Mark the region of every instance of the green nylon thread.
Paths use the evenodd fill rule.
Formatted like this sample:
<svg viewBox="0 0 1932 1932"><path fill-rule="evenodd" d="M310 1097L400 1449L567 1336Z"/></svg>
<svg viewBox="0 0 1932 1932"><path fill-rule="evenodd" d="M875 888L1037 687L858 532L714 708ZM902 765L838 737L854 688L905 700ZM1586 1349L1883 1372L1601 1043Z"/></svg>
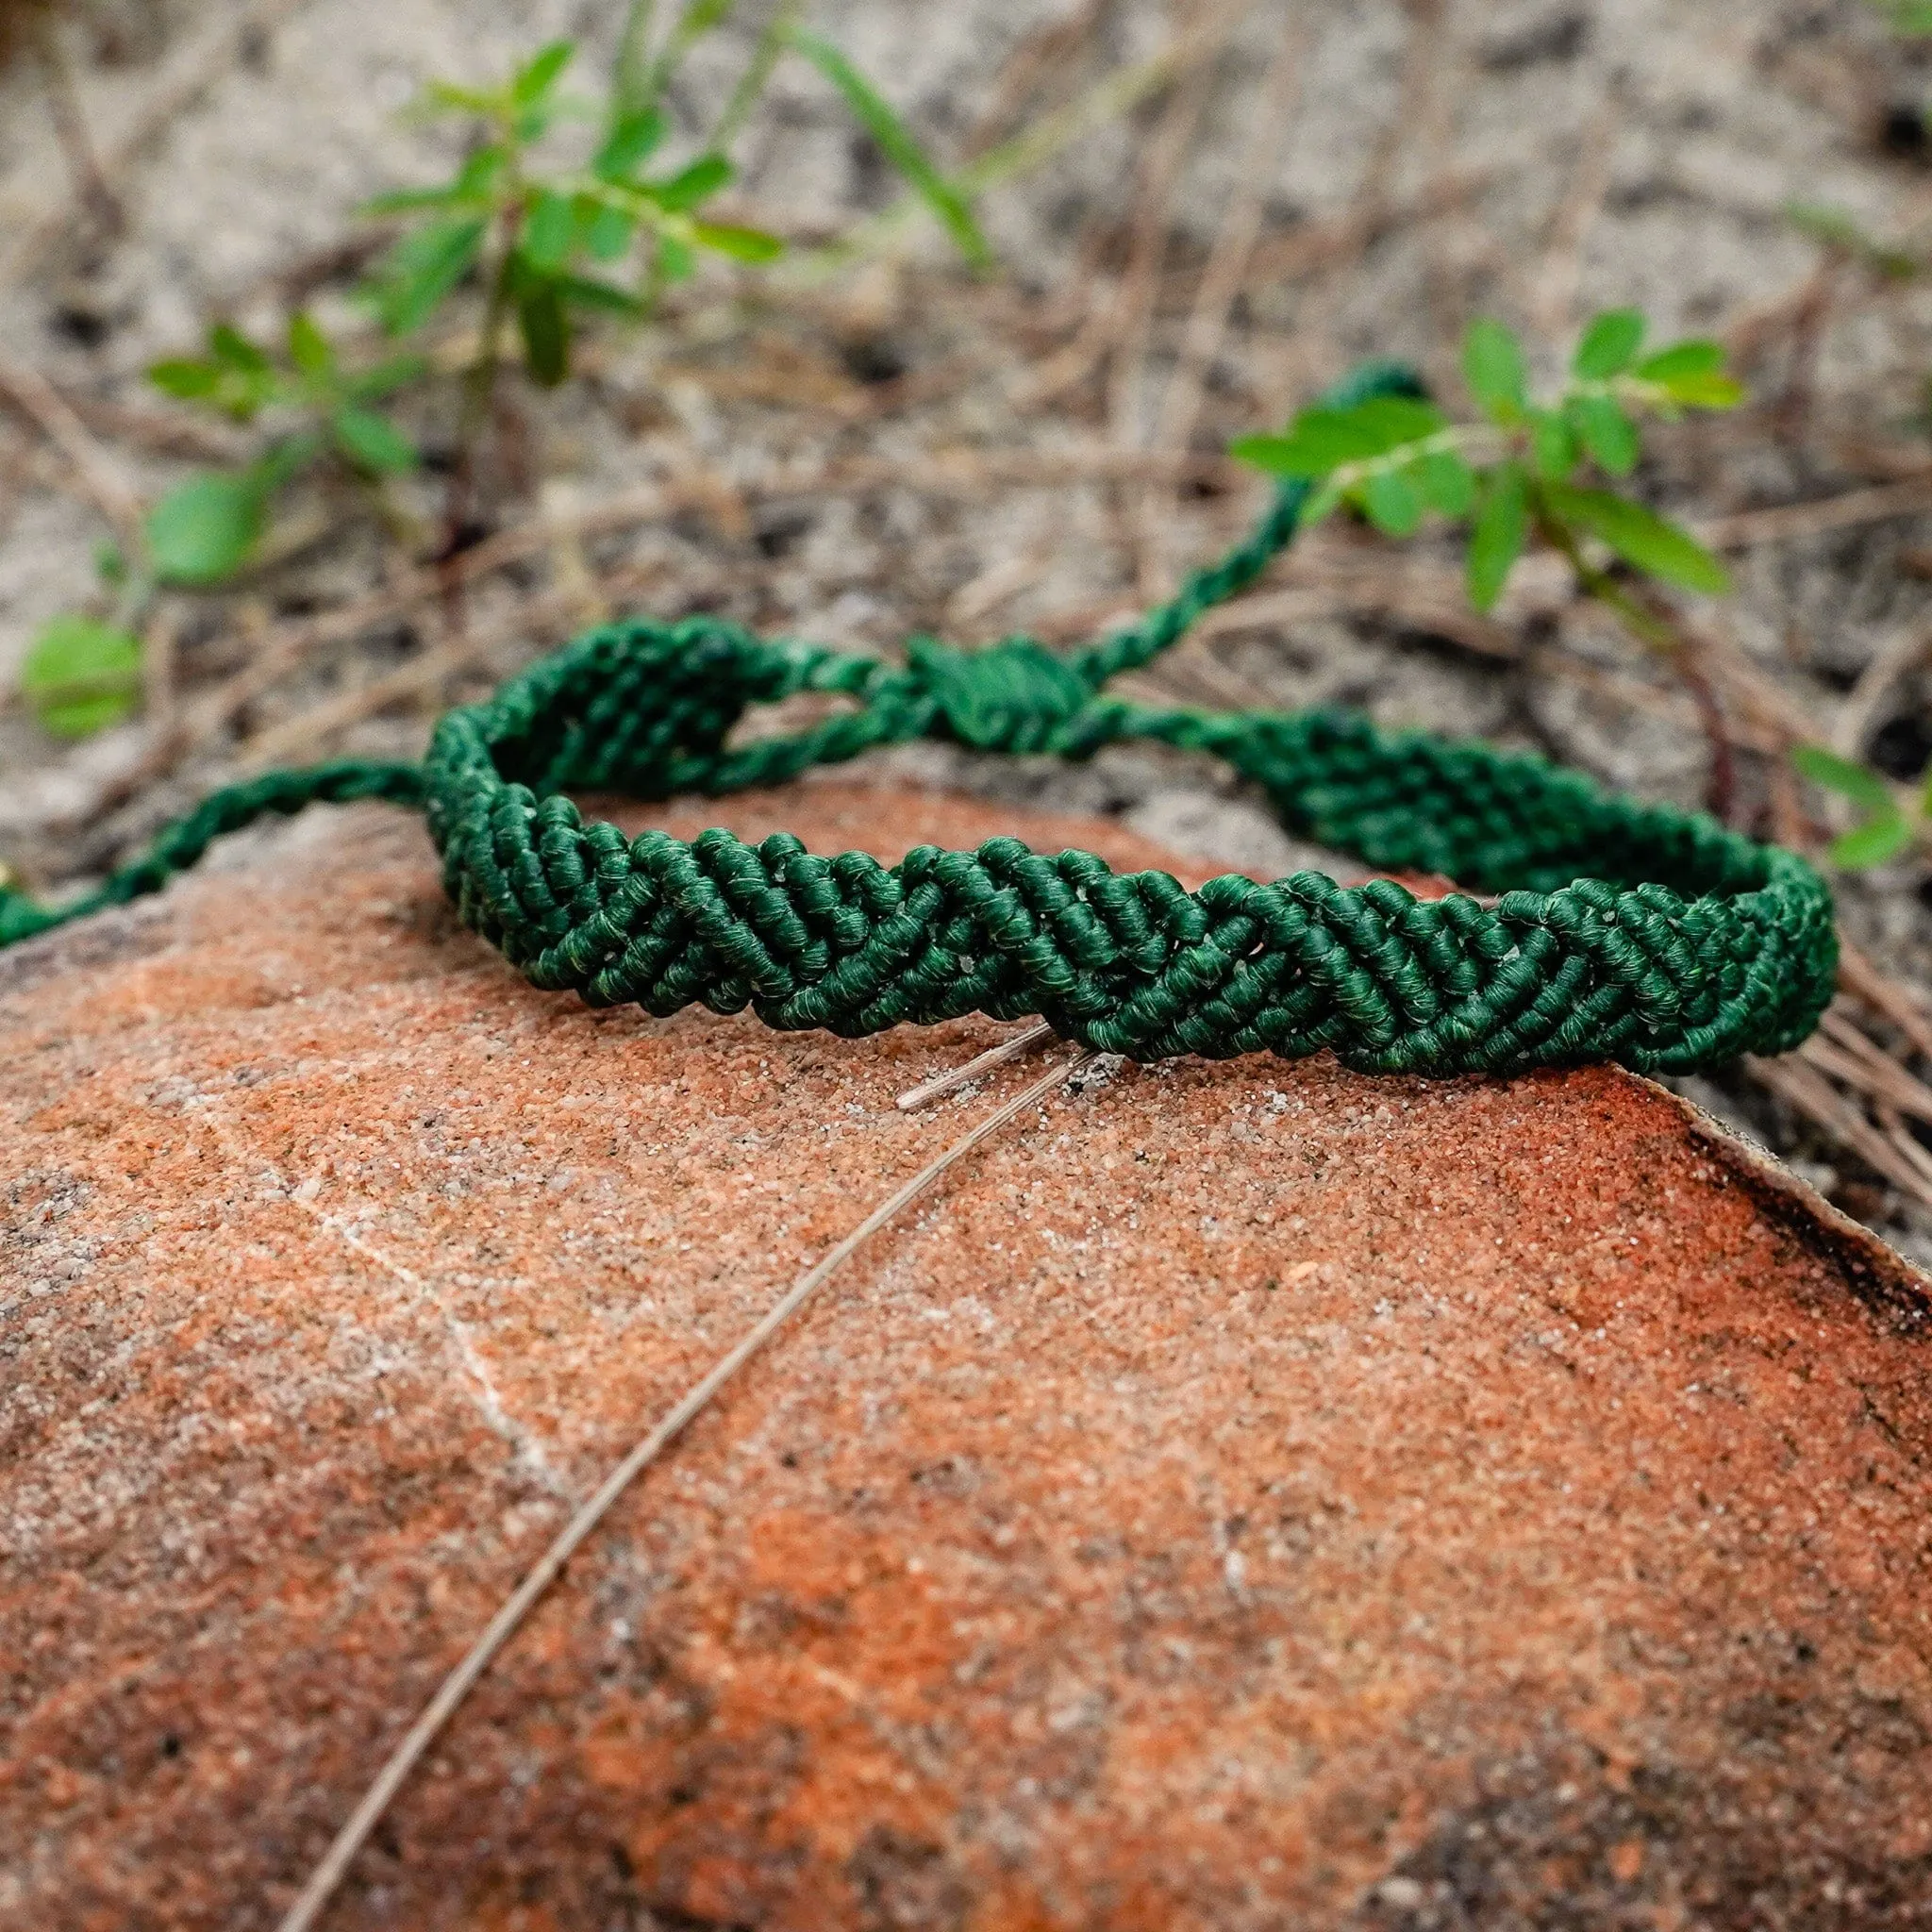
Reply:
<svg viewBox="0 0 1932 1932"><path fill-rule="evenodd" d="M263 814L367 797L423 808L459 915L537 986L668 1015L691 1004L854 1037L979 1012L1006 1021L1040 1015L1069 1039L1135 1058L1330 1051L1357 1071L1447 1074L1614 1059L1640 1071L1690 1071L1791 1049L1811 1032L1832 992L1838 950L1829 890L1808 863L1694 814L1622 798L1537 758L1375 727L1357 716L1152 710L1103 693L1108 680L1169 648L1204 610L1251 585L1294 534L1308 490L1289 483L1247 540L1136 625L1066 659L1024 638L971 655L916 638L902 667L795 641L763 641L719 619L629 620L591 632L439 724L422 766L343 759L218 791L96 891L57 910L0 890L0 947L158 888L222 835ZM891 868L858 853L815 858L785 833L751 846L718 829L689 841L583 821L567 791L604 789L650 799L782 783L813 767L924 736L985 750L1076 758L1135 737L1215 755L1263 790L1287 827L1382 868L1440 873L1476 891L1424 902L1385 878L1348 890L1311 871L1268 885L1227 875L1191 893L1163 873L1121 875L1086 852L1042 856L1008 838L968 853L920 847ZM742 712L805 691L842 695L854 708L793 736L728 746ZM1330 400L1420 391L1408 371L1379 363L1357 372Z"/></svg>

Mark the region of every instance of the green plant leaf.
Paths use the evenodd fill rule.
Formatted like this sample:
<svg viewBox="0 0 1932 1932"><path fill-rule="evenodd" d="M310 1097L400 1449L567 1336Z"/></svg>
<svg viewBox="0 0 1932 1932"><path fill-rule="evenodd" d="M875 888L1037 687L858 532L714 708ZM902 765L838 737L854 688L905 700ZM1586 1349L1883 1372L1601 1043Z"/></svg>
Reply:
<svg viewBox="0 0 1932 1932"><path fill-rule="evenodd" d="M491 143L477 149L466 158L455 180L439 187L397 191L372 198L359 206L361 214L376 216L438 208L480 208L488 207L507 163L507 155L500 143Z"/></svg>
<svg viewBox="0 0 1932 1932"><path fill-rule="evenodd" d="M1599 393L1572 398L1568 411L1574 430L1585 450L1606 473L1624 477L1635 469L1640 454L1639 431L1618 404L1610 396Z"/></svg>
<svg viewBox="0 0 1932 1932"><path fill-rule="evenodd" d="M276 395L281 381L269 356L228 325L219 324L209 331L208 357L171 358L153 364L148 375L158 388L177 399L203 403L239 421L249 421Z"/></svg>
<svg viewBox="0 0 1932 1932"><path fill-rule="evenodd" d="M691 229L693 238L700 245L741 261L754 264L768 262L784 253L784 243L779 239L758 229L739 225L695 222Z"/></svg>
<svg viewBox="0 0 1932 1932"><path fill-rule="evenodd" d="M19 688L43 727L57 736L81 739L118 722L135 708L141 690L142 649L139 640L124 629L71 612L51 618L38 632L21 667Z"/></svg>
<svg viewBox="0 0 1932 1932"><path fill-rule="evenodd" d="M494 117L500 110L508 98L500 92L472 89L441 79L431 79L423 88L422 103L425 107L448 111Z"/></svg>
<svg viewBox="0 0 1932 1932"><path fill-rule="evenodd" d="M625 181L656 151L667 129L662 112L654 106L621 114L613 123L591 165L592 173L605 181Z"/></svg>
<svg viewBox="0 0 1932 1932"><path fill-rule="evenodd" d="M315 381L321 381L330 375L335 364L333 350L322 331L306 310L298 310L289 319L288 348L291 361L302 375Z"/></svg>
<svg viewBox="0 0 1932 1932"><path fill-rule="evenodd" d="M945 178L895 111L834 44L809 30L795 27L789 35L790 44L814 66L839 91L857 122L870 134L889 162L924 201L951 235L961 254L976 267L991 263L993 254L963 192Z"/></svg>
<svg viewBox="0 0 1932 1932"><path fill-rule="evenodd" d="M209 330L208 342L209 350L216 361L243 374L255 375L271 374L273 366L271 359L265 352L249 341L230 325L222 322Z"/></svg>
<svg viewBox="0 0 1932 1932"><path fill-rule="evenodd" d="M668 39L659 82L669 79L671 71L691 45L724 23L735 9L737 0L689 0Z"/></svg>
<svg viewBox="0 0 1932 1932"><path fill-rule="evenodd" d="M1538 475L1547 480L1559 482L1567 479L1575 466L1577 456L1576 442L1569 424L1563 416L1550 410L1533 408L1528 412L1534 465Z"/></svg>
<svg viewBox="0 0 1932 1932"><path fill-rule="evenodd" d="M1854 255L1861 254L1874 245L1869 236L1848 210L1834 205L1793 200L1785 205L1783 211L1787 223L1807 237Z"/></svg>
<svg viewBox="0 0 1932 1932"><path fill-rule="evenodd" d="M697 158L665 182L646 184L646 191L659 207L674 212L689 210L719 192L734 178L735 171L730 161L723 155L708 154Z"/></svg>
<svg viewBox="0 0 1932 1932"><path fill-rule="evenodd" d="M1633 373L1638 379L1662 390L1667 396L1683 407L1720 409L1733 408L1745 397L1742 386L1724 370L1724 351L1719 343L1695 340L1676 343L1640 363Z"/></svg>
<svg viewBox="0 0 1932 1932"><path fill-rule="evenodd" d="M269 483L255 468L238 472L204 472L184 481L160 498L148 512L144 530L156 575L163 582L194 585L213 584L234 575L249 559L265 527Z"/></svg>
<svg viewBox="0 0 1932 1932"><path fill-rule="evenodd" d="M1401 471L1376 471L1365 478L1357 495L1373 525L1388 537L1400 538L1412 534L1420 525L1424 506L1415 487Z"/></svg>
<svg viewBox="0 0 1932 1932"><path fill-rule="evenodd" d="M346 381L342 387L352 400L364 403L377 400L419 379L427 374L430 365L425 357L412 353L389 358Z"/></svg>
<svg viewBox="0 0 1932 1932"><path fill-rule="evenodd" d="M1229 454L1239 460L1279 476L1308 479L1322 478L1355 458L1351 449L1330 438L1324 424L1309 425L1307 412L1287 434L1257 434L1237 439L1228 445Z"/></svg>
<svg viewBox="0 0 1932 1932"><path fill-rule="evenodd" d="M391 191L369 198L358 205L358 212L367 217L379 217L451 208L465 205L472 199L454 184L441 187Z"/></svg>
<svg viewBox="0 0 1932 1932"><path fill-rule="evenodd" d="M1842 869L1856 871L1878 867L1899 856L1913 843L1914 830L1907 816L1894 807L1889 813L1873 818L1839 836L1827 850L1831 862Z"/></svg>
<svg viewBox="0 0 1932 1932"><path fill-rule="evenodd" d="M1817 744L1801 744L1792 749L1790 759L1795 771L1814 784L1845 797L1870 814L1882 814L1896 810L1895 801L1884 778L1877 772Z"/></svg>
<svg viewBox="0 0 1932 1932"><path fill-rule="evenodd" d="M1641 504L1608 491L1583 490L1558 484L1544 485L1544 501L1566 522L1599 538L1622 559L1658 580L1694 591L1720 595L1730 589L1730 579L1723 565L1688 532Z"/></svg>
<svg viewBox="0 0 1932 1932"><path fill-rule="evenodd" d="M584 230L584 245L592 259L606 263L622 258L628 250L636 231L636 219L624 209L600 203L593 208Z"/></svg>
<svg viewBox="0 0 1932 1932"><path fill-rule="evenodd" d="M414 445L380 413L353 405L343 405L332 412L328 422L338 447L357 468L375 475L408 473L416 467L420 458Z"/></svg>
<svg viewBox="0 0 1932 1932"><path fill-rule="evenodd" d="M1463 346L1463 372L1469 388L1486 415L1500 425L1513 425L1522 419L1526 404L1527 367L1521 343L1513 332L1492 319L1479 318L1470 325Z"/></svg>
<svg viewBox="0 0 1932 1932"><path fill-rule="evenodd" d="M1345 413L1357 433L1365 439L1373 455L1389 455L1405 445L1422 441L1447 427L1447 419L1433 405L1417 398L1398 396L1376 396L1366 399Z"/></svg>
<svg viewBox="0 0 1932 1932"><path fill-rule="evenodd" d="M514 75L509 91L510 101L517 108L527 109L542 104L575 56L575 44L568 40L558 40L544 46Z"/></svg>
<svg viewBox="0 0 1932 1932"><path fill-rule="evenodd" d="M1587 327L1573 359L1573 374L1581 380L1603 381L1626 371L1640 350L1645 331L1645 319L1640 311L1626 308L1602 312Z"/></svg>
<svg viewBox="0 0 1932 1932"><path fill-rule="evenodd" d="M1682 375L1716 374L1723 370L1725 353L1720 343L1703 340L1686 340L1657 352L1637 365L1634 374L1642 380L1664 385Z"/></svg>
<svg viewBox="0 0 1932 1932"><path fill-rule="evenodd" d="M407 335L422 325L471 269L480 250L488 225L483 217L461 217L433 223L400 241L386 259L374 284L378 311L386 330L394 335Z"/></svg>
<svg viewBox="0 0 1932 1932"><path fill-rule="evenodd" d="M524 260L541 274L562 268L573 252L578 229L578 217L573 197L546 189L536 195L525 217L519 240L519 252Z"/></svg>
<svg viewBox="0 0 1932 1932"><path fill-rule="evenodd" d="M1454 450L1432 451L1413 464L1408 473L1428 505L1449 518L1459 519L1469 515L1476 497L1476 478L1468 462Z"/></svg>
<svg viewBox="0 0 1932 1932"><path fill-rule="evenodd" d="M1304 446L1292 431L1284 437L1237 437L1225 451L1238 461L1278 477L1322 477L1338 466L1304 458ZM1932 413L1932 380L1927 381L1928 413Z"/></svg>
<svg viewBox="0 0 1932 1932"><path fill-rule="evenodd" d="M681 239L667 232L660 232L657 240L656 273L663 282L674 284L689 279L695 271L695 257L691 247Z"/></svg>
<svg viewBox="0 0 1932 1932"><path fill-rule="evenodd" d="M165 394L185 401L200 401L213 396L221 386L222 372L218 364L198 358L163 358L152 364L147 372L149 381Z"/></svg>
<svg viewBox="0 0 1932 1932"><path fill-rule="evenodd" d="M1523 549L1527 533L1527 479L1521 466L1512 462L1502 465L1483 478L1478 509L1466 558L1467 591L1474 608L1485 613L1494 607Z"/></svg>
<svg viewBox="0 0 1932 1932"><path fill-rule="evenodd" d="M1675 377L1663 386L1673 401L1684 407L1720 410L1734 408L1745 398L1746 391L1736 378L1722 373L1708 374L1689 374Z"/></svg>
<svg viewBox="0 0 1932 1932"><path fill-rule="evenodd" d="M1859 261L1891 280L1910 280L1920 273L1921 262L1907 251L1886 244L1864 230L1848 211L1831 205L1795 201L1787 204L1783 211L1788 222L1800 232Z"/></svg>
<svg viewBox="0 0 1932 1932"><path fill-rule="evenodd" d="M569 323L561 292L556 280L545 279L527 284L518 298L518 321L530 376L542 386L555 387L568 375L570 341Z"/></svg>

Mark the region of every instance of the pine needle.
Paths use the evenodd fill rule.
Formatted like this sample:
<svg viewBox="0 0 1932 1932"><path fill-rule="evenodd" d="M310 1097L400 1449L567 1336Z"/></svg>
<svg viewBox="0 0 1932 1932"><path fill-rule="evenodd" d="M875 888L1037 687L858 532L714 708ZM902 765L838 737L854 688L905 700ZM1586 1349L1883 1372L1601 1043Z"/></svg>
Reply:
<svg viewBox="0 0 1932 1932"><path fill-rule="evenodd" d="M448 1676L393 1752L306 1882L282 1922L278 1932L309 1932L403 1784L465 1698L568 1562L634 1480L658 1457L719 1391L862 1243L942 1176L952 1166L1098 1057L1088 1052L1060 1064L999 1108L895 1191L785 1292L752 1329L700 1379L631 1450L576 1512Z"/></svg>

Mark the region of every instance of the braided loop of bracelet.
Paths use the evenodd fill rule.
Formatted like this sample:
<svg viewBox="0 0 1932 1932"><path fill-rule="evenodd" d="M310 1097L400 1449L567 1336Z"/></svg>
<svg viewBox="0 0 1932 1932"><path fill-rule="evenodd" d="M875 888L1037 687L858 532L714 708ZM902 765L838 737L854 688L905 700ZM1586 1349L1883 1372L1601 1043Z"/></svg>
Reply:
<svg viewBox="0 0 1932 1932"><path fill-rule="evenodd" d="M1813 1029L1832 991L1838 948L1828 889L1804 859L1730 832L1707 816L1621 798L1541 759L1378 728L1347 713L1226 714L1141 707L1104 692L1108 680L1166 650L1202 610L1250 585L1295 532L1307 487L1288 484L1250 539L1139 625L1069 658L1022 638L973 654L915 639L902 665L794 641L763 641L717 618L625 621L594 630L439 724L422 767L346 759L222 791L89 897L55 912L0 891L0 944L158 887L237 824L319 799L375 797L423 807L459 915L537 986L668 1015L692 1004L853 1037L978 1012L1005 1020L1040 1015L1066 1037L1134 1058L1330 1051L1357 1071L1448 1074L1615 1059L1640 1071L1688 1071L1792 1048ZM1191 893L1165 874L1118 874L1090 853L1037 854L1009 838L964 853L920 847L891 867L859 853L819 858L785 833L752 846L719 829L687 841L584 821L568 792L607 790L652 799L786 782L811 768L924 736L999 753L1078 758L1129 738L1215 755L1265 793L1286 827L1383 868L1444 874L1471 890L1424 902L1387 878L1350 889L1311 871L1269 885L1226 875ZM847 699L850 707L794 735L729 741L745 710L805 693ZM1378 364L1357 373L1332 400L1415 389L1407 372Z"/></svg>

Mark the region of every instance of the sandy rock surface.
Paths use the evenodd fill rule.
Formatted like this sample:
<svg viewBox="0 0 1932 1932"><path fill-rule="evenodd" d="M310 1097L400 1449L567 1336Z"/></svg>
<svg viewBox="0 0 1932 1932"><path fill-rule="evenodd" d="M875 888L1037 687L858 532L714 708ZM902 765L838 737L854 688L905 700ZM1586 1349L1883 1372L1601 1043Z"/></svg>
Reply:
<svg viewBox="0 0 1932 1932"><path fill-rule="evenodd" d="M1893 1927L1932 1915L1932 1307L1927 1282L1646 1085L1613 1071L1438 1084L1247 1060L1132 1072L1017 1124L868 1251L618 1511L469 1706L367 1852L329 1923L339 1927ZM535 993L452 921L416 824L369 807L241 841L161 899L35 942L0 966L0 1927L268 1927L409 1717L578 1497L667 1402L866 1208L994 1104L991 1091L905 1116L893 1095L996 1037L986 1022L852 1043L692 1012L666 1023ZM819 850L1022 835L1151 864L1161 853L1121 829L909 790L826 782L669 813L674 829L795 827Z"/></svg>

